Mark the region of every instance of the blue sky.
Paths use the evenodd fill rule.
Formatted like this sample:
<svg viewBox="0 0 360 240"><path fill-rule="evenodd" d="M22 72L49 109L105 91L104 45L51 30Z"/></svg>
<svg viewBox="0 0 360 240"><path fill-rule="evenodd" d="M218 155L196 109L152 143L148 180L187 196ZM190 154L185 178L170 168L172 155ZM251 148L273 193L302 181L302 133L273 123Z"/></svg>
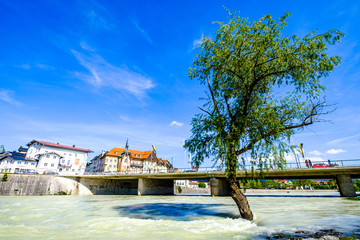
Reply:
<svg viewBox="0 0 360 240"><path fill-rule="evenodd" d="M287 11L291 13L285 33L303 36L316 28L320 33L333 28L346 34L341 43L329 49L329 53L342 56L342 63L323 83L327 88L327 102L336 105L337 111L324 117L333 123L319 123L294 136L293 143L303 142L306 157L316 160L360 158L360 72L360 1L224 1L219 0L183 1L55 1L0 0L0 20L1 24L0 39L0 142L8 150L14 150L34 139L89 148L97 154L102 150L109 150L115 147L124 147L127 137L131 149L150 150L151 144L155 144L159 156L172 160L176 167L186 167L182 140L190 137L191 119L199 111L196 106L201 104L200 97L204 95L204 89L197 81L188 79L187 72L195 58L196 49L203 35L212 36L218 27L213 21L226 21L227 14L223 7L240 11L241 15L254 21L268 13L277 18Z"/></svg>

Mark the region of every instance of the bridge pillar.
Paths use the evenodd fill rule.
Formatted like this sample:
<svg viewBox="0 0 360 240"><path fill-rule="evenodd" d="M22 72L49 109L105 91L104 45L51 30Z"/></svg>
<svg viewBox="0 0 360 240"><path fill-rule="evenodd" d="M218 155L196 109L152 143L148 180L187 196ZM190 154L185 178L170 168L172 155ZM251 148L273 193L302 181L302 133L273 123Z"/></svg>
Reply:
<svg viewBox="0 0 360 240"><path fill-rule="evenodd" d="M139 196L144 195L174 195L174 180L164 179L155 179L139 178L138 181L138 194Z"/></svg>
<svg viewBox="0 0 360 240"><path fill-rule="evenodd" d="M352 182L351 176L349 175L343 174L345 175L337 175L336 178L339 189L339 190L341 197L357 197L356 192Z"/></svg>
<svg viewBox="0 0 360 240"><path fill-rule="evenodd" d="M212 196L229 196L230 194L227 186L226 183L225 179L221 179L213 177L211 179L210 177L211 195Z"/></svg>

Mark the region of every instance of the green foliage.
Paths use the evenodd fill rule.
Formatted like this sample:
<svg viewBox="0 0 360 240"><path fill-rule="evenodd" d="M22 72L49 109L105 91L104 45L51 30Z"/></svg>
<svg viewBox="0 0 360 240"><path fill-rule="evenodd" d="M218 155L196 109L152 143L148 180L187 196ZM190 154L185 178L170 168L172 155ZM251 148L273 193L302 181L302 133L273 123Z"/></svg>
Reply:
<svg viewBox="0 0 360 240"><path fill-rule="evenodd" d="M273 180L267 180L269 181L262 182L262 183L264 187L264 188L271 189L275 189L279 188L279 184Z"/></svg>
<svg viewBox="0 0 360 240"><path fill-rule="evenodd" d="M203 182L199 182L198 187L201 188L206 188L206 184Z"/></svg>
<svg viewBox="0 0 360 240"><path fill-rule="evenodd" d="M177 188L179 193L182 193L183 190L182 190L181 186L178 186Z"/></svg>
<svg viewBox="0 0 360 240"><path fill-rule="evenodd" d="M354 185L355 191L359 192L360 190L360 180L355 180L353 184Z"/></svg>
<svg viewBox="0 0 360 240"><path fill-rule="evenodd" d="M330 190L331 189L329 185L321 185L315 184L317 185L313 185L313 188L319 190Z"/></svg>
<svg viewBox="0 0 360 240"><path fill-rule="evenodd" d="M303 188L312 186L316 183L311 179L299 179L294 181L293 180L293 184L294 188L298 187L299 188L303 187Z"/></svg>
<svg viewBox="0 0 360 240"><path fill-rule="evenodd" d="M2 179L0 180L4 182L8 180L8 174L9 173L5 172Z"/></svg>
<svg viewBox="0 0 360 240"><path fill-rule="evenodd" d="M59 192L54 195L68 195L67 192L63 191L59 191ZM69 193L69 195L70 195L70 194Z"/></svg>
<svg viewBox="0 0 360 240"><path fill-rule="evenodd" d="M360 197L348 197L345 199L351 200L360 201Z"/></svg>
<svg viewBox="0 0 360 240"><path fill-rule="evenodd" d="M284 154L289 151L289 140L292 135L306 126L310 125L319 120L319 116L325 113L326 102L323 96L324 86L320 83L320 79L328 76L340 62L340 56L331 56L326 53L327 46L339 42L343 34L335 30L330 30L319 35L314 31L301 38L295 35L285 36L281 33L287 25L288 13L276 20L270 14L253 22L239 16L239 12L229 13L229 23L219 23L219 28L214 37L204 37L193 65L189 70L188 74L191 79L198 79L207 89L207 96L203 99L206 103L200 108L201 112L192 119L192 137L186 142L185 146L193 155L193 164L198 166L207 158L211 158L215 161L221 161L226 168L227 177L234 177L235 171L244 165L244 159L249 156L260 161L265 161L277 167L279 162L281 169L285 162Z"/></svg>

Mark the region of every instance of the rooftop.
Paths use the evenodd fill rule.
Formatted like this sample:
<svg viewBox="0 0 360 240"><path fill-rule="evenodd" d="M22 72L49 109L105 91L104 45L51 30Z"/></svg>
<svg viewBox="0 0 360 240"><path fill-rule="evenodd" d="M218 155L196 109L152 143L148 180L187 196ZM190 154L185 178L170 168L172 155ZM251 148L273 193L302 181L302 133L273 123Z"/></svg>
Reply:
<svg viewBox="0 0 360 240"><path fill-rule="evenodd" d="M88 152L93 152L92 150L88 149L86 149L75 147L75 145L71 146L62 145L58 143L54 144L56 143L45 142L45 141L32 140L31 142L26 145L29 146L36 142L45 146L57 147L58 148L69 149L77 151Z"/></svg>
<svg viewBox="0 0 360 240"><path fill-rule="evenodd" d="M130 152L133 158L144 159L145 159L153 152L152 150L148 151L144 151L132 150L129 149L128 151ZM119 157L123 151L124 152L126 149L124 148L114 148L105 155L107 156L117 156ZM154 160L156 160L155 158Z"/></svg>

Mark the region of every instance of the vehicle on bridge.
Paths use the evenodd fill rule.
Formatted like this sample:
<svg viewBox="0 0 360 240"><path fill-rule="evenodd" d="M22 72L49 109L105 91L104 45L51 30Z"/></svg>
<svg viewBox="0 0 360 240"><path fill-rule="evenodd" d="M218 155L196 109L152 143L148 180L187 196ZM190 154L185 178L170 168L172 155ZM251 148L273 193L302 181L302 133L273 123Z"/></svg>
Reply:
<svg viewBox="0 0 360 240"><path fill-rule="evenodd" d="M313 168L323 168L330 167L330 165L325 163L315 163L314 165L313 163Z"/></svg>

